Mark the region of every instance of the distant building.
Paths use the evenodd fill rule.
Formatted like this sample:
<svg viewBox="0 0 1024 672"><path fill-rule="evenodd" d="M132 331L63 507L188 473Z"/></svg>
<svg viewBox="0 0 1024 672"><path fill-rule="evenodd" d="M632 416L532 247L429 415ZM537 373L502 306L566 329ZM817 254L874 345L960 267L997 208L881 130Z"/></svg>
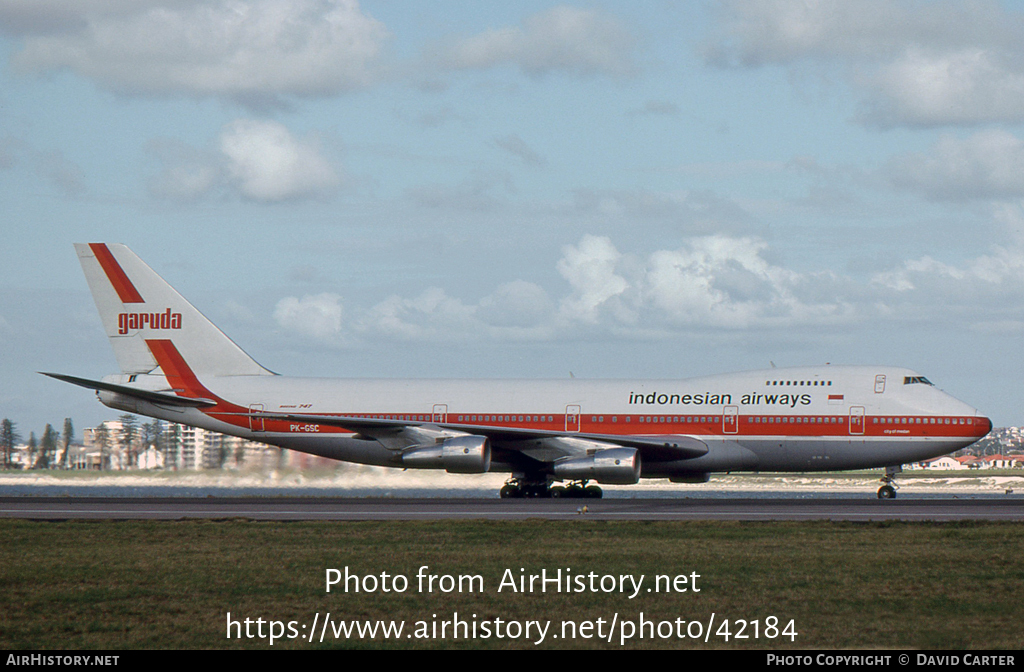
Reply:
<svg viewBox="0 0 1024 672"><path fill-rule="evenodd" d="M1004 455L992 455L979 458L979 461L981 468L989 468L1008 469L1017 466L1014 459Z"/></svg>
<svg viewBox="0 0 1024 672"><path fill-rule="evenodd" d="M980 467L980 459L972 455L966 455L960 457L954 458L965 468L972 469Z"/></svg>
<svg viewBox="0 0 1024 672"><path fill-rule="evenodd" d="M969 468L955 458L948 456L931 459L921 463L921 467L925 469L942 470L954 470L965 469Z"/></svg>
<svg viewBox="0 0 1024 672"><path fill-rule="evenodd" d="M164 469L165 455L159 451L154 446L150 446L140 453L137 457L137 461L136 465L138 469Z"/></svg>
<svg viewBox="0 0 1024 672"><path fill-rule="evenodd" d="M264 467L278 466L282 450L264 444L185 425L164 423L159 437L148 445L143 445L142 431L138 432L131 446L131 456L127 455L122 444L123 427L121 421L107 421L101 424L107 429L106 468L115 470L134 469L200 470L207 469L239 468L244 465ZM101 469L103 461L102 449L97 443L97 427L83 429L83 445L79 455L75 459L76 468Z"/></svg>
<svg viewBox="0 0 1024 672"><path fill-rule="evenodd" d="M165 468L183 470L237 468L244 465L275 466L280 458L280 449L261 443L185 425L169 425L166 434L170 437L165 454Z"/></svg>

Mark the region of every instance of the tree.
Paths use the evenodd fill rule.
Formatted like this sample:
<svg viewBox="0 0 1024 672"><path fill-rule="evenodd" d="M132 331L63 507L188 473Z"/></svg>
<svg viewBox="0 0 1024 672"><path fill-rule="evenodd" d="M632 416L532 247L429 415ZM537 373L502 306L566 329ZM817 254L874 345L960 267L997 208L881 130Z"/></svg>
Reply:
<svg viewBox="0 0 1024 672"><path fill-rule="evenodd" d="M69 447L73 440L74 431L71 418L65 418L61 440L61 445L62 451L57 466L62 469L66 469L68 465L68 459Z"/></svg>
<svg viewBox="0 0 1024 672"><path fill-rule="evenodd" d="M2 460L3 468L8 469L13 468L13 455L15 446L20 442L21 438L16 429L15 423L5 417L0 424L0 451L2 451Z"/></svg>
<svg viewBox="0 0 1024 672"><path fill-rule="evenodd" d="M110 438L109 431L105 423L101 423L94 431L94 444L100 448L100 469L104 470L109 468L109 446Z"/></svg>
<svg viewBox="0 0 1024 672"><path fill-rule="evenodd" d="M39 453L35 463L34 468L39 469L49 469L54 462L58 446L59 436L58 432L48 423L45 427L39 446Z"/></svg>
<svg viewBox="0 0 1024 672"><path fill-rule="evenodd" d="M155 419L150 423L143 423L140 427L139 431L140 435L141 450L146 451L151 447L159 453L162 453L161 444L162 425L160 419Z"/></svg>
<svg viewBox="0 0 1024 672"><path fill-rule="evenodd" d="M152 444L154 448L163 458L162 463L164 469L168 468L167 453L166 444L167 440L164 423L158 419L154 419L150 424L150 432L152 439Z"/></svg>
<svg viewBox="0 0 1024 672"><path fill-rule="evenodd" d="M138 425L136 416L129 414L124 414L119 417L122 427L120 439L121 449L127 460L127 467L136 466L136 452L133 448L133 444L137 434Z"/></svg>
<svg viewBox="0 0 1024 672"><path fill-rule="evenodd" d="M207 460L208 464L203 466L210 468L222 469L227 460L228 448L226 444L224 434L218 434L207 433L207 442L210 456Z"/></svg>
<svg viewBox="0 0 1024 672"><path fill-rule="evenodd" d="M244 464L246 455L245 452L245 443L241 440L237 440L235 443L234 459L236 467Z"/></svg>
<svg viewBox="0 0 1024 672"><path fill-rule="evenodd" d="M181 443L181 425L176 423L172 423L166 432L163 432L163 439L164 461L165 468L176 470L178 469L178 463L179 451Z"/></svg>
<svg viewBox="0 0 1024 672"><path fill-rule="evenodd" d="M38 451L38 444L34 432L30 432L30 437L27 446L28 459L27 464L28 468L32 468Z"/></svg>

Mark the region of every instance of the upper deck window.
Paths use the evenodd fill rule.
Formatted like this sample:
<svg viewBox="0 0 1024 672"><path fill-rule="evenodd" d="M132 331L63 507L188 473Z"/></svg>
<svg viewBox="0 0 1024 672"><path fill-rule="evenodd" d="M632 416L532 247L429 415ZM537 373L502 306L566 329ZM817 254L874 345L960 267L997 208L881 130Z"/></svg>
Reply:
<svg viewBox="0 0 1024 672"><path fill-rule="evenodd" d="M904 385L915 384L920 384L933 385L928 379L922 376L909 377L904 377Z"/></svg>

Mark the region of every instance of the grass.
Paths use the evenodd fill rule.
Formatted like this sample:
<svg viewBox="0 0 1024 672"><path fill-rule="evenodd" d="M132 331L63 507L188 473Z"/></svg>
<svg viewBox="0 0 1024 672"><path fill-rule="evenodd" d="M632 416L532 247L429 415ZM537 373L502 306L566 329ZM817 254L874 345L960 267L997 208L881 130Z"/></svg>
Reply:
<svg viewBox="0 0 1024 672"><path fill-rule="evenodd" d="M633 640L628 646L686 648L1022 648L1024 613L1024 526L1007 523L875 523L515 522L266 523L239 520L158 522L44 522L0 520L0 649L269 648L266 639L226 639L226 616L296 622L297 631L329 611L335 619L403 619L411 629L415 622L461 618L553 621L550 633L558 633L562 620L628 619L669 620L760 620L761 639L738 640L712 636L707 644L688 639ZM497 593L505 568L516 574L571 568L574 574L699 574L700 593L642 593L633 600L620 593ZM323 645L284 637L273 648L353 647L486 648L535 648L529 639L466 639L333 640L328 633ZM411 580L406 593L325 593L325 569L347 567L360 574L403 574ZM433 573L483 575L483 593L419 593L414 576L423 564ZM771 615L795 622L796 638L764 639L764 619ZM619 648L595 639L554 639L549 635L541 647Z"/></svg>

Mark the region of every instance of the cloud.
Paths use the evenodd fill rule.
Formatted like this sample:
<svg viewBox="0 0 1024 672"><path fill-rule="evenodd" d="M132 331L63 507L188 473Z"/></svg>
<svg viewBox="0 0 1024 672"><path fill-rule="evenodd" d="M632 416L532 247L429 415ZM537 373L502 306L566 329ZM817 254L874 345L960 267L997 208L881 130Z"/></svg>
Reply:
<svg viewBox="0 0 1024 672"><path fill-rule="evenodd" d="M430 287L413 299L406 299L393 295L370 309L360 321L358 328L365 333L380 334L400 340L432 340L440 338L447 340L461 340L479 335L474 323L474 307L463 304L460 300L450 297L440 288Z"/></svg>
<svg viewBox="0 0 1024 672"><path fill-rule="evenodd" d="M0 170L7 170L22 162L26 163L35 174L69 197L81 196L87 189L85 172L77 163L69 159L59 150L39 150L21 140L10 137L0 138Z"/></svg>
<svg viewBox="0 0 1024 672"><path fill-rule="evenodd" d="M329 163L321 156L317 147L310 141L298 142L283 125L273 122L240 119L228 125L221 134L219 148L227 160L227 173L229 179L245 197L258 201L279 201L328 194L338 186L339 180Z"/></svg>
<svg viewBox="0 0 1024 672"><path fill-rule="evenodd" d="M428 54L428 59L446 70L483 69L505 65L515 65L531 76L540 76L555 72L565 72L576 76L603 75L623 77L634 73L633 53L636 39L616 18L600 11L558 6L527 18L522 27L509 27L489 30L483 33L437 46Z"/></svg>
<svg viewBox="0 0 1024 672"><path fill-rule="evenodd" d="M328 340L339 335L342 330L342 316L343 312L340 296L328 292L317 295L306 295L301 298L287 297L280 300L277 304L273 316L276 322L285 329L321 340Z"/></svg>
<svg viewBox="0 0 1024 672"><path fill-rule="evenodd" d="M516 133L502 138L496 138L494 142L500 148L522 160L525 164L536 167L541 167L547 165L547 160L531 148Z"/></svg>
<svg viewBox="0 0 1024 672"><path fill-rule="evenodd" d="M393 295L362 312L354 331L366 338L382 338L400 341L466 341L489 339L502 341L545 340L551 339L556 330L554 305L543 288L533 283L519 280L502 285L475 305L450 296L442 288L430 287L411 299Z"/></svg>
<svg viewBox="0 0 1024 672"><path fill-rule="evenodd" d="M66 195L71 196L76 196L86 192L85 174L81 167L69 160L59 151L39 152L35 158L37 172L45 178Z"/></svg>
<svg viewBox="0 0 1024 672"><path fill-rule="evenodd" d="M927 126L948 124L965 125L995 122L1024 120L1024 69L1018 64L1009 62L1006 55L979 48L973 48L955 52L937 53L909 50L898 58L881 66L873 75L864 79L871 93L865 118L886 125L898 120L908 124ZM1014 55L1012 61L1024 56L1023 52Z"/></svg>
<svg viewBox="0 0 1024 672"><path fill-rule="evenodd" d="M324 157L314 138L296 139L285 126L276 122L247 119L238 119L228 124L222 129L215 149L199 150L173 140L151 142L150 150L163 164L162 171L150 182L150 190L156 196L180 200L193 200L207 195L220 187L249 200L266 203L314 198L324 198L334 194L341 184L341 180L331 163Z"/></svg>
<svg viewBox="0 0 1024 672"><path fill-rule="evenodd" d="M311 265L299 265L291 267L288 277L292 281L309 284L326 281L319 269Z"/></svg>
<svg viewBox="0 0 1024 672"><path fill-rule="evenodd" d="M975 331L1024 333L1024 213L1024 203L1019 202L1014 204L1002 203L993 207L993 218L1008 235L1006 239L993 244L990 252L958 263L945 262L929 256L904 261L894 269L874 274L870 281L873 287L884 292L878 301L885 319L932 324L947 328L952 324Z"/></svg>
<svg viewBox="0 0 1024 672"><path fill-rule="evenodd" d="M1024 203L998 205L992 217L1008 234L1008 240L993 245L990 253L956 262L926 256L902 261L864 281L832 271L801 272L775 262L769 242L756 236L709 235L683 238L678 247L627 254L620 252L611 238L586 234L575 244L566 246L555 267L565 284L546 288L526 278L505 282L475 303L450 295L443 288L431 287L410 298L395 294L371 306L351 308L347 324L342 324L340 299L334 294L281 299L273 316L282 327L336 344L351 338L441 342L494 341L564 341L599 335L623 339L671 338L683 334L762 334L795 329L841 332L868 321L877 325L917 323L946 328L953 321L971 328L1024 331Z"/></svg>
<svg viewBox="0 0 1024 672"><path fill-rule="evenodd" d="M970 328L986 330L994 327L1004 331L1006 325L1017 325L1015 331L1024 332L1024 313L1020 308L1024 300L1024 248L995 246L992 253L970 259L960 265L949 264L928 256L906 261L897 269L872 276L872 283L887 290L883 302L888 311L901 320L931 323L955 321Z"/></svg>
<svg viewBox="0 0 1024 672"><path fill-rule="evenodd" d="M569 287L557 301L541 286L523 279L503 284L474 305L448 295L441 288L430 288L411 300L394 295L361 313L357 329L364 335L374 334L400 340L467 340L483 338L501 340L547 340L578 337L582 333L605 332L627 337L663 336L693 329L730 330L847 324L857 319L857 309L849 294L849 283L830 274L799 274L766 261L767 242L756 238L720 236L690 238L678 249L653 251L644 258L621 254L609 237L586 235L577 244L565 246L556 268Z"/></svg>
<svg viewBox="0 0 1024 672"><path fill-rule="evenodd" d="M899 187L919 192L934 200L1003 199L1024 197L1024 141L1012 134L1002 130L987 130L962 139L946 134L926 153L908 154L892 159L886 168L892 182Z"/></svg>
<svg viewBox="0 0 1024 672"><path fill-rule="evenodd" d="M1024 15L990 0L969 3L868 0L853 3L840 0L759 0L744 2L734 0L721 5L720 35L705 49L708 62L733 67L755 67L770 64L797 67L809 61L836 65L847 79L862 93L862 121L883 126L900 125L920 126L961 125L1024 120Z"/></svg>
<svg viewBox="0 0 1024 672"><path fill-rule="evenodd" d="M152 194L158 197L185 201L197 199L207 194L224 181L224 170L221 157L215 152L196 149L176 140L156 140L149 143L148 149L163 165L161 172L150 181L149 187Z"/></svg>
<svg viewBox="0 0 1024 672"><path fill-rule="evenodd" d="M955 284L958 294L968 289L975 292L981 288L992 289L997 287L1024 294L1024 202L996 204L993 208L993 218L1007 234L1007 241L993 245L992 253L969 260L960 267L944 263L927 256L905 262L896 270L879 273L872 277L873 282L898 292L905 293L928 286L933 286L938 282Z"/></svg>
<svg viewBox="0 0 1024 672"><path fill-rule="evenodd" d="M435 209L450 209L483 212L493 209L500 201L493 192L500 189L507 192L512 190L512 179L506 172L478 172L470 177L454 185L434 184L408 188L405 193L408 198L420 206Z"/></svg>
<svg viewBox="0 0 1024 672"><path fill-rule="evenodd" d="M496 327L522 329L528 329L545 325L554 314L554 305L545 290L537 284L522 280L517 280L500 286L494 292L481 300L476 311L476 316L486 324Z"/></svg>
<svg viewBox="0 0 1024 672"><path fill-rule="evenodd" d="M152 0L141 2L46 3L34 10L24 1L5 3L0 17L14 19L24 38L24 48L14 56L15 65L25 71L42 72L66 68L109 89L131 94L176 94L225 97L245 101L274 99L280 96L327 96L366 86L378 77L377 60L388 34L383 25L360 10L357 0Z"/></svg>
<svg viewBox="0 0 1024 672"><path fill-rule="evenodd" d="M764 240L746 237L708 236L691 240L681 249L657 251L650 256L645 277L644 293L650 308L657 309L663 319L683 325L730 328L785 326L816 323L825 324L849 319L851 306L835 299L814 300L811 293L800 296L803 286L812 283L829 283L834 280L827 274L810 277L770 263L762 256L769 246Z"/></svg>
<svg viewBox="0 0 1024 672"><path fill-rule="evenodd" d="M619 190L605 189L580 189L573 193L572 214L619 222L659 224L686 235L702 235L716 233L740 234L750 232L757 224L753 217L733 201L706 190L685 190L670 192L661 192L642 189Z"/></svg>
<svg viewBox="0 0 1024 672"><path fill-rule="evenodd" d="M785 64L806 59L851 58L887 60L901 55L909 45L935 51L956 50L983 43L997 49L1011 48L1024 24L1021 15L1006 11L993 0L980 0L970 3L936 2L923 3L912 0L859 0L853 3L842 0L728 0L721 4L721 34L707 48L707 57L721 64L754 66L768 64Z"/></svg>
<svg viewBox="0 0 1024 672"><path fill-rule="evenodd" d="M77 0L71 3L64 0L4 0L0 5L0 32L15 36L28 36L70 32L83 29L88 22L90 16L114 16L137 11L141 3L137 0Z"/></svg>
<svg viewBox="0 0 1024 672"><path fill-rule="evenodd" d="M626 279L615 272L615 268L622 256L614 246L609 238L589 235L583 237L578 246L566 246L556 268L573 289L573 293L562 301L560 312L567 319L593 323L597 322L601 309L625 292L631 286Z"/></svg>

